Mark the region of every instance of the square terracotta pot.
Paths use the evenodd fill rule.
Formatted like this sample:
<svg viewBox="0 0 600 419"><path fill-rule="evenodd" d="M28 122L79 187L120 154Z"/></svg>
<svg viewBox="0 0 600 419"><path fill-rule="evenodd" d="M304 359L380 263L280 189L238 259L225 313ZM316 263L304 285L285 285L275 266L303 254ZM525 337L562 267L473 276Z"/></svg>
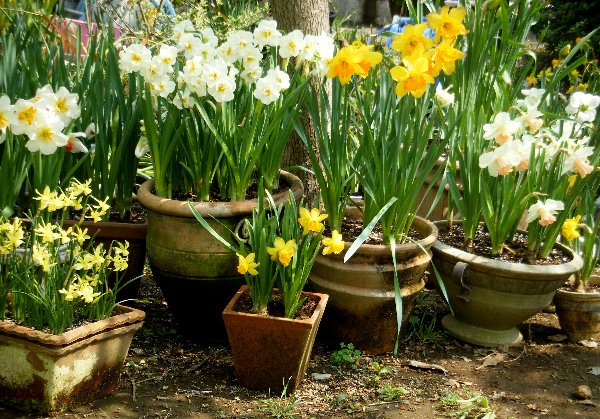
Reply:
<svg viewBox="0 0 600 419"><path fill-rule="evenodd" d="M223 311L223 316L232 352L236 375L241 385L249 389L262 390L269 390L273 393L280 394L287 384L287 393L293 392L302 380L307 367L318 327L328 300L328 296L324 294L306 292L301 295L308 297L315 297L319 299L316 309L310 318L299 320L240 312L234 311L234 307L241 296L247 292L247 286L243 285Z"/></svg>
<svg viewBox="0 0 600 419"><path fill-rule="evenodd" d="M134 333L142 326L145 312L124 306L117 306L112 317L76 328L59 335L53 335L5 321L0 321L0 404L6 404L24 410L47 414L57 413L77 404L84 403L111 393L116 387Z"/></svg>

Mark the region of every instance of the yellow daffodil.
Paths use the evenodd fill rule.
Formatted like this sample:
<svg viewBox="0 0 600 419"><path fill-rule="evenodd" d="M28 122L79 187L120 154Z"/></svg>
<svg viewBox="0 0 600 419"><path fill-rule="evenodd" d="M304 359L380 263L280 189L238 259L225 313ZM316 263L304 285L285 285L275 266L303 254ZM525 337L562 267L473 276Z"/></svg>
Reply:
<svg viewBox="0 0 600 419"><path fill-rule="evenodd" d="M91 286L86 284L79 287L79 288L76 292L85 303L92 303L96 297L100 295L100 293L98 292L94 292L94 288Z"/></svg>
<svg viewBox="0 0 600 419"><path fill-rule="evenodd" d="M65 301L72 301L76 298L78 297L77 291L77 287L73 284L70 284L68 290L64 289L59 290L59 293L64 294L64 297Z"/></svg>
<svg viewBox="0 0 600 419"><path fill-rule="evenodd" d="M462 22L466 15L466 9L462 7L458 7L450 9L448 6L444 6L440 12L441 13L432 12L427 15L427 21L429 25L435 32L434 39L436 43L440 37L447 39L448 38L455 38L459 35L464 35L468 33L468 31Z"/></svg>
<svg viewBox="0 0 600 419"><path fill-rule="evenodd" d="M580 237L580 234L578 230L579 226L582 216L578 215L573 218L567 219L563 224L561 229L561 233L564 238L569 242L576 239Z"/></svg>
<svg viewBox="0 0 600 419"><path fill-rule="evenodd" d="M360 64L359 64L362 71L356 74L362 77L366 77L371 69L382 61L383 57L381 53L373 51L371 50L375 47L372 45L363 45L358 47L357 52L361 56Z"/></svg>
<svg viewBox="0 0 600 419"><path fill-rule="evenodd" d="M420 23L422 24L413 25L407 24L404 28L403 32L392 40L391 47L402 54L402 56L410 56L418 45L422 45L425 51L432 47L433 42L431 39L423 35L424 31L428 28L426 23Z"/></svg>
<svg viewBox="0 0 600 419"><path fill-rule="evenodd" d="M322 243L324 247L322 254L327 255L332 253L339 254L343 251L344 247L344 242L341 234L335 229L332 233L332 237L326 237L322 239Z"/></svg>
<svg viewBox="0 0 600 419"><path fill-rule="evenodd" d="M436 47L433 53L434 68L433 77L436 77L441 70L447 75L451 75L455 70L455 65L456 61L464 58L465 54L457 49L453 48L453 41L445 39Z"/></svg>
<svg viewBox="0 0 600 419"><path fill-rule="evenodd" d="M302 206L299 211L300 217L298 220L299 224L303 227L303 235L305 235L312 231L318 233L324 230L324 226L322 222L329 216L326 214L321 214L317 208L312 208L310 211Z"/></svg>
<svg viewBox="0 0 600 419"><path fill-rule="evenodd" d="M12 224L7 222L8 227L5 233L6 240L9 247L14 249L18 247L23 243L24 233L22 228L21 221L16 217L15 217Z"/></svg>
<svg viewBox="0 0 600 419"><path fill-rule="evenodd" d="M123 271L127 269L128 265L128 258L124 257L123 256L119 254L115 254L112 258L113 266L113 271Z"/></svg>
<svg viewBox="0 0 600 419"><path fill-rule="evenodd" d="M536 86L538 83L538 81L536 77L532 74L525 79L529 85L530 86Z"/></svg>
<svg viewBox="0 0 600 419"><path fill-rule="evenodd" d="M73 238L81 245L83 245L85 241L90 239L90 237L87 233L88 229L86 228L82 230L79 225L76 225L73 234Z"/></svg>
<svg viewBox="0 0 600 419"><path fill-rule="evenodd" d="M429 71L429 62L423 52L422 46L418 46L411 56L403 58L403 62L404 66L396 66L391 69L390 73L393 79L398 82L396 89L397 96L402 97L408 93L412 94L415 98L420 98L424 93L428 84L435 82Z"/></svg>
<svg viewBox="0 0 600 419"><path fill-rule="evenodd" d="M327 64L328 68L327 77L332 78L338 77L341 84L346 85L354 74L358 74L358 72L362 72L361 63L362 59L358 53L357 53L355 48L347 47L342 47L332 59L328 60Z"/></svg>
<svg viewBox="0 0 600 419"><path fill-rule="evenodd" d="M105 262L103 244L101 243L94 248L94 252L92 256L93 260L93 262L96 266L100 266Z"/></svg>
<svg viewBox="0 0 600 419"><path fill-rule="evenodd" d="M52 212L49 208L51 207L54 208L54 203L57 196L57 192L50 191L50 189L47 185L42 193L36 190L37 195L33 199L40 201L40 210L49 209L49 211Z"/></svg>
<svg viewBox="0 0 600 419"><path fill-rule="evenodd" d="M287 267L296 252L296 244L294 238L286 242L280 237L276 237L273 248L267 248L267 251L273 261L279 261L283 266Z"/></svg>
<svg viewBox="0 0 600 419"><path fill-rule="evenodd" d="M258 275L258 272L256 268L258 268L260 264L255 262L255 253L251 253L244 257L242 254L237 254L239 261L237 269L240 274L244 275L247 273L251 275Z"/></svg>
<svg viewBox="0 0 600 419"><path fill-rule="evenodd" d="M51 267L55 266L56 264L55 262L51 262L52 256L46 247L34 245L33 248L32 257L33 261L36 266L41 266L44 272L49 272Z"/></svg>

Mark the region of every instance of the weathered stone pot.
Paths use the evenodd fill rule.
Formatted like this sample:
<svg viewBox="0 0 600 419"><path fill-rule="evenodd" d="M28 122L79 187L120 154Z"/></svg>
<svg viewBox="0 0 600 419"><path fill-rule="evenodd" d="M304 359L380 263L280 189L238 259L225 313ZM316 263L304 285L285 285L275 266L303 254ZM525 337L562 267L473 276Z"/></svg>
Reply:
<svg viewBox="0 0 600 419"><path fill-rule="evenodd" d="M235 310L236 303L243 294L247 293L247 286L243 285L225 308L222 314L231 348L236 375L241 385L250 389L270 391L274 394L281 394L284 388L289 394L298 387L306 370L319 324L328 300L328 295L306 292L302 293L303 297L319 299L311 318L301 320L239 312Z"/></svg>
<svg viewBox="0 0 600 419"><path fill-rule="evenodd" d="M576 292L559 289L554 297L554 301L559 322L561 328L568 336L570 340L576 342L600 337L600 292ZM590 284L595 285L600 285L600 277L593 275L590 279Z"/></svg>
<svg viewBox="0 0 600 419"><path fill-rule="evenodd" d="M310 284L311 290L329 295L329 303L327 312L324 317L319 338L330 346L339 348L340 342L353 343L355 347L368 354L377 354L391 352L394 348L397 335L397 327L394 284L394 269L390 245L362 245L347 263L343 263L343 255L352 243L346 242L344 252L340 255L318 256L310 275ZM425 284L424 273L431 259L430 247L437 238L437 229L433 223L416 216L412 227L424 237L418 243L426 252L414 243L407 243L396 246L396 254L399 284L403 300L402 331L404 331L416 297Z"/></svg>
<svg viewBox="0 0 600 419"><path fill-rule="evenodd" d="M521 342L522 336L517 326L550 304L555 293L570 277L582 267L582 259L569 249L559 244L555 245L571 256L572 260L567 263L556 265L533 265L506 262L475 255L447 245L437 240L433 246L433 262L441 276L449 297L449 302L453 312L442 319L442 326L452 335L461 340L472 344L491 347L516 345ZM446 230L447 221L436 221L436 225L440 231Z"/></svg>
<svg viewBox="0 0 600 419"><path fill-rule="evenodd" d="M147 254L154 278L160 287L177 324L179 333L200 340L226 340L226 333L221 314L224 308L245 280L237 271L237 257L201 226L190 210L186 201L173 200L159 197L153 194L154 180L148 180L138 189L138 200L146 208L148 217ZM201 202L193 204L195 208L216 232L231 243L237 243L231 232L236 230L244 218L249 217L257 204L256 200L227 202ZM303 188L300 179L290 173L282 172L281 181L289 186L298 200L303 194ZM274 200L279 203L288 198L288 191L273 195Z"/></svg>
<svg viewBox="0 0 600 419"><path fill-rule="evenodd" d="M38 331L6 321L0 321L0 404L5 404L21 409L46 414L57 413L77 404L84 403L109 394L115 389L134 333L142 326L145 315L143 311L123 306L117 306L112 317L70 330L60 335L53 335Z"/></svg>

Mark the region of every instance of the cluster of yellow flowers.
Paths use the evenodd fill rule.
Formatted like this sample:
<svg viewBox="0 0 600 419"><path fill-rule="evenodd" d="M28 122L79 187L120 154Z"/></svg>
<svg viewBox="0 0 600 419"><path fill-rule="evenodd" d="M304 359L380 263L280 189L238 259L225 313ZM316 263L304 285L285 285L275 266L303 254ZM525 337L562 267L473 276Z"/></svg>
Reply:
<svg viewBox="0 0 600 419"><path fill-rule="evenodd" d="M272 261L279 262L282 266L287 267L297 252L297 245L295 239L291 239L286 242L282 237L275 237L273 248L268 246L267 251L270 256ZM298 221L303 230L303 236L312 232L319 233L323 231L325 227L323 221L329 216L326 214L322 214L318 209L314 208L309 211L308 209L301 207L299 211L300 216ZM322 239L323 251L323 255L327 255L332 253L337 254L341 253L344 248L344 242L341 234L337 230L333 230L332 237L325 237ZM241 274L259 275L257 269L261 263L254 262L256 257L255 253L250 253L246 256L242 255L238 253L238 272Z"/></svg>
<svg viewBox="0 0 600 419"><path fill-rule="evenodd" d="M445 5L439 13L433 12L427 16L427 22L414 25L407 24L401 34L394 38L391 45L392 49L400 53L402 65L397 65L390 69L391 76L398 83L396 87L396 94L401 97L409 93L418 98L423 95L428 85L434 83L434 79L442 71L448 75L454 73L456 61L464 58L465 54L453 47L459 35L464 35L468 33L463 23L467 11L461 7L450 9ZM332 78L338 77L343 85L347 84L354 74L365 78L371 69L382 61L382 53L372 51L373 46L357 42L352 45L344 47L327 63L328 67L327 77ZM428 27L436 33L433 39L424 34Z"/></svg>
<svg viewBox="0 0 600 419"><path fill-rule="evenodd" d="M64 229L62 224L44 220L42 214L71 209L82 211L85 217L97 222L107 211L109 207L105 201L99 201L91 196L90 181L83 183L74 180L65 191L51 191L47 188L33 199L39 200L39 208L31 221L33 229L27 232L22 221L16 217L11 221L0 222L0 256L5 256L15 251L19 260L31 251L31 261L45 273L51 277L54 268L59 264L68 263L72 265L69 272L74 275L67 289L62 288L59 292L64 295L67 302L79 298L90 304L100 293L96 291L101 276L105 275L107 269L117 272L126 270L128 265L129 243L114 242L106 251L101 243L91 251L84 250L85 243L90 240L87 228L81 228L79 224ZM86 196L95 199L97 205L87 205ZM25 244L27 239L27 249L18 250Z"/></svg>

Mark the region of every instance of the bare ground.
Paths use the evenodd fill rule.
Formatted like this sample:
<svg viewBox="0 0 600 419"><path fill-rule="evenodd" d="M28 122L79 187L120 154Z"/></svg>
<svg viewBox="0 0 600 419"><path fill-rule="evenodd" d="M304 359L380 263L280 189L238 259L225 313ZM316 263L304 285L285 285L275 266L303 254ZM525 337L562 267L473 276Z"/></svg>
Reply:
<svg viewBox="0 0 600 419"><path fill-rule="evenodd" d="M600 368L600 347L559 341L561 334L555 314L541 313L520 326L525 342L513 348L483 349L461 343L443 333L439 326L440 319L448 311L433 291L424 292L414 314L410 335L401 345L398 356L364 356L346 351L336 353L316 343L304 382L291 398L247 390L237 385L229 347L225 344L199 344L178 336L171 316L159 290L150 275L143 278L138 307L146 311L148 320L134 338L119 386L113 395L60 414L61 418L177 418L296 417L419 418L446 417L480 417L492 411L498 418L600 418L600 376L590 373L594 367ZM29 417L19 412L0 406L0 418ZM586 400L578 399L575 394L580 385L587 385L593 395ZM410 366L411 360L434 365L432 369ZM344 353L348 361L335 362ZM332 375L315 378L314 373Z"/></svg>

